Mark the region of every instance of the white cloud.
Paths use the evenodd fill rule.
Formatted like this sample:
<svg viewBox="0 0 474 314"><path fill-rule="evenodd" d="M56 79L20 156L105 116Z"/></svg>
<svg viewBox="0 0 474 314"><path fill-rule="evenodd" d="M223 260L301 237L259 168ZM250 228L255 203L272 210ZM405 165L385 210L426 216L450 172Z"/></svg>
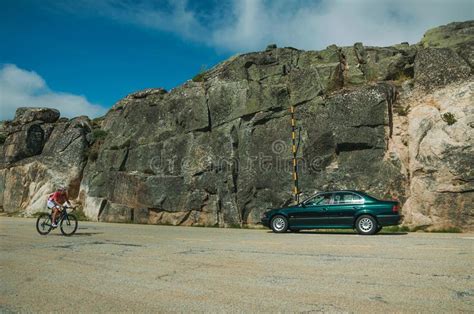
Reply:
<svg viewBox="0 0 474 314"><path fill-rule="evenodd" d="M276 43L280 46L291 46L303 49L321 49L331 44L348 45L360 41L367 45L385 46L407 41L413 44L419 41L426 30L433 27L455 21L462 21L474 18L473 0L322 0L318 1L304 0L244 0L214 1L212 7L197 10L192 8L191 3L184 0L174 1L161 1L143 0L136 2L124 0L106 0L102 1L82 0L75 0L68 5L71 12L85 11L126 23L130 23L144 27L176 34L184 39L202 43L223 51L234 52L245 52L251 50L261 50L269 43Z"/></svg>
<svg viewBox="0 0 474 314"><path fill-rule="evenodd" d="M226 24L223 28L215 29L213 33L214 44L230 50L263 49L267 43L274 42L281 46L292 46L305 49L320 49L334 43L340 45L351 45L355 42L361 41L367 45L385 46L407 41L413 44L419 41L426 30L433 27L455 21L462 21L474 18L473 2L469 0L455 0L451 1L433 0L416 1L412 0L368 0L350 1L346 0L294 1L276 0L272 1L250 0L239 1L235 0L232 22Z"/></svg>
<svg viewBox="0 0 474 314"><path fill-rule="evenodd" d="M96 117L105 114L106 109L98 105L90 103L84 96L67 93L52 91L47 85L44 79L39 75L33 71L24 70L12 64L5 64L0 69L0 120L11 119L14 117L15 111L18 107L46 107L55 108L60 111L62 116L70 117L70 118L82 115L87 115L90 117Z"/></svg>

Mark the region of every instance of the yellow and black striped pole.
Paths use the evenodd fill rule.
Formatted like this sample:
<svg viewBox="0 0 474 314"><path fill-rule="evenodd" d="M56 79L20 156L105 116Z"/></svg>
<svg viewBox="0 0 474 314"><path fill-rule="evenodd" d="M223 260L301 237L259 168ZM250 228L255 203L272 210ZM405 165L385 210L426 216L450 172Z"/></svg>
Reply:
<svg viewBox="0 0 474 314"><path fill-rule="evenodd" d="M297 203L299 203L299 198L298 181L297 160L296 136L295 129L295 109L293 105L290 107L291 117L292 139L292 147L293 161L292 159L293 167L293 172L292 174L294 185L293 191L296 204Z"/></svg>

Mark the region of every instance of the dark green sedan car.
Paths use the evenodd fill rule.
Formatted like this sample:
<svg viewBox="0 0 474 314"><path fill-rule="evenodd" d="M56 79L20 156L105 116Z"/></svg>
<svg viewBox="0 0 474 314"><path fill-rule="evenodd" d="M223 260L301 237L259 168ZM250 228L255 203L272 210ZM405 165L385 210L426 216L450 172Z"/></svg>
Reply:
<svg viewBox="0 0 474 314"><path fill-rule="evenodd" d="M282 208L270 210L264 213L261 220L263 225L270 228L277 233L282 233L289 230L296 232L303 229L356 229L360 235L372 235L377 233L385 226L398 225L403 217L399 212L400 206L398 201L391 201L379 200L363 192L350 190L342 190L344 191L323 192L319 193L295 206L290 206Z"/></svg>

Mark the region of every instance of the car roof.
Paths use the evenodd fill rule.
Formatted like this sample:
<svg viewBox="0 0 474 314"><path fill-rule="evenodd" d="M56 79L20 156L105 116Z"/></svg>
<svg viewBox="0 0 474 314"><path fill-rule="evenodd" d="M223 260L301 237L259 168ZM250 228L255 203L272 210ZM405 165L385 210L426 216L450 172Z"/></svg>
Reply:
<svg viewBox="0 0 474 314"><path fill-rule="evenodd" d="M333 190L331 191L319 191L315 194L324 193L334 193L349 192L353 192L358 193L365 194L364 192L356 190Z"/></svg>
<svg viewBox="0 0 474 314"><path fill-rule="evenodd" d="M372 199L377 200L376 198L370 195L365 192L358 190L336 190L332 191L320 191L314 194L314 195L319 194L324 194L337 193L350 192L358 194L364 197Z"/></svg>

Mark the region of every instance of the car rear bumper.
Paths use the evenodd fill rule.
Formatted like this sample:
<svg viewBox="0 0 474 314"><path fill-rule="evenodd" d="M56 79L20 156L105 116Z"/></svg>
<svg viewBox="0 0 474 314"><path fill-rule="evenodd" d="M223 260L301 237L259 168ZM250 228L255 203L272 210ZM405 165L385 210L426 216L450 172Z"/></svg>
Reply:
<svg viewBox="0 0 474 314"><path fill-rule="evenodd" d="M397 225L401 224L402 218L403 220L403 215L380 215L376 217L378 221L381 226L386 226Z"/></svg>

